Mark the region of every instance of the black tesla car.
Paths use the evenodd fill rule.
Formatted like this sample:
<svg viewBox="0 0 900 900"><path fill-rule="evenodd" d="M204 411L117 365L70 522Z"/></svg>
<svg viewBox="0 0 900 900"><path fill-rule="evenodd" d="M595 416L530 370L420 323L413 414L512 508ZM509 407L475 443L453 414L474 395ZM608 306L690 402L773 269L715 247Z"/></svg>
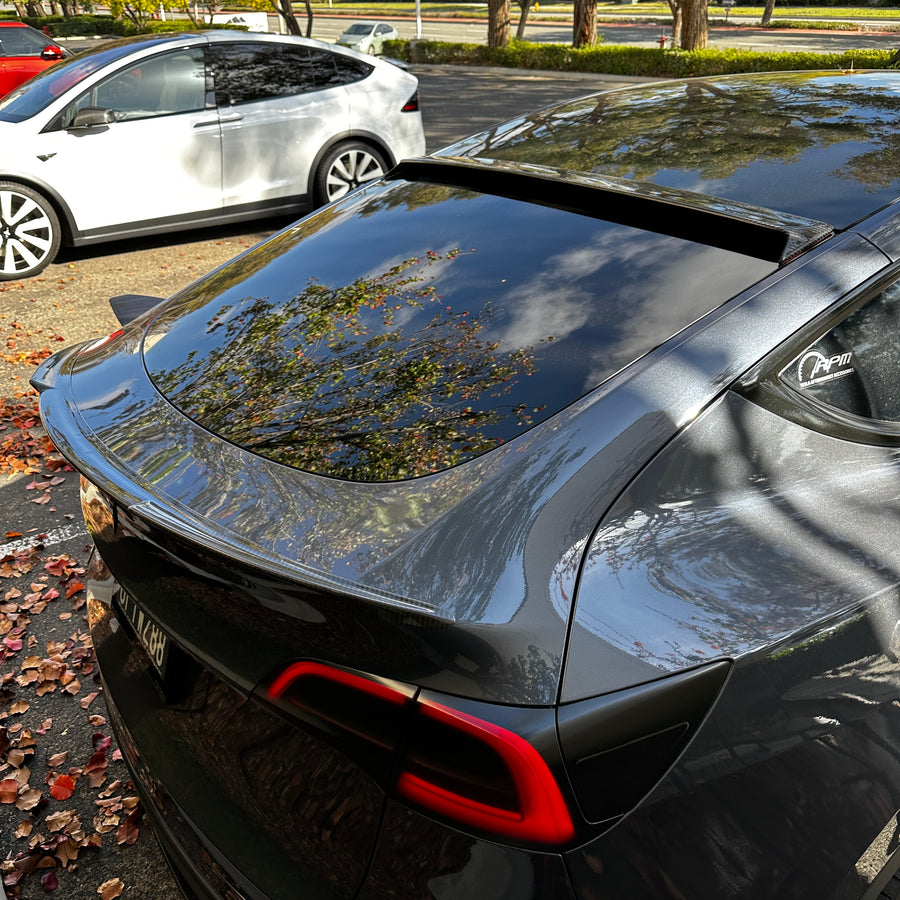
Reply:
<svg viewBox="0 0 900 900"><path fill-rule="evenodd" d="M57 447L83 474L83 511L94 541L88 610L112 722L156 830L186 890L199 898L568 898L754 899L896 897L900 795L900 203L900 72L818 72L677 81L598 94L514 120L428 158L403 162L382 179L305 218L170 298L116 298L122 331L51 356L34 375L45 423Z"/></svg>

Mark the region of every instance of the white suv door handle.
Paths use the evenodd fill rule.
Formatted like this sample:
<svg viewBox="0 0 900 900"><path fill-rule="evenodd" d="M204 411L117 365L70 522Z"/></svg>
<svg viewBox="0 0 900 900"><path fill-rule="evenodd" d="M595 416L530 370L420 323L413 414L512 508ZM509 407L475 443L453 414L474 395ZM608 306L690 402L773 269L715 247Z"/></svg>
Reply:
<svg viewBox="0 0 900 900"><path fill-rule="evenodd" d="M222 123L227 123L240 121L243 119L243 115L239 113L226 114L215 119L199 121L195 123L194 128L198 128L212 126L217 126Z"/></svg>

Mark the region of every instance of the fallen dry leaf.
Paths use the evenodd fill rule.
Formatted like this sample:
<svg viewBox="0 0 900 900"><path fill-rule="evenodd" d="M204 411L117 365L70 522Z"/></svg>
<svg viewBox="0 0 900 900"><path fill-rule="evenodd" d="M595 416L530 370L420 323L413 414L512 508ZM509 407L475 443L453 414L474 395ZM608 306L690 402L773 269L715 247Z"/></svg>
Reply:
<svg viewBox="0 0 900 900"><path fill-rule="evenodd" d="M0 803L5 804L10 804L15 803L18 797L19 785L15 779L8 778L0 781Z"/></svg>
<svg viewBox="0 0 900 900"><path fill-rule="evenodd" d="M27 811L32 809L39 804L43 796L40 790L34 789L27 789L22 792L16 802L16 807L22 811Z"/></svg>
<svg viewBox="0 0 900 900"><path fill-rule="evenodd" d="M124 889L124 884L118 877L107 881L100 885L97 890L97 894L101 897L101 900L114 900L120 896Z"/></svg>
<svg viewBox="0 0 900 900"><path fill-rule="evenodd" d="M59 800L65 800L69 798L74 791L75 783L71 776L63 774L57 777L50 788L50 793L53 798Z"/></svg>

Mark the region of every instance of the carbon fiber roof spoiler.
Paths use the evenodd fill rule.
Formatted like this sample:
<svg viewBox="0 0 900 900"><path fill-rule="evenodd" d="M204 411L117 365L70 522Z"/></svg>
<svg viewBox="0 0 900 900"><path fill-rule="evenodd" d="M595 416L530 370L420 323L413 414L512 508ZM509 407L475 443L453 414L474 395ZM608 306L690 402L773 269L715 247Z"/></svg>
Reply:
<svg viewBox="0 0 900 900"><path fill-rule="evenodd" d="M556 208L644 230L692 241L768 261L782 264L832 235L835 229L829 224L751 205L692 192L610 177L521 163L457 157L420 158L401 161L387 176L388 180L436 183Z"/></svg>

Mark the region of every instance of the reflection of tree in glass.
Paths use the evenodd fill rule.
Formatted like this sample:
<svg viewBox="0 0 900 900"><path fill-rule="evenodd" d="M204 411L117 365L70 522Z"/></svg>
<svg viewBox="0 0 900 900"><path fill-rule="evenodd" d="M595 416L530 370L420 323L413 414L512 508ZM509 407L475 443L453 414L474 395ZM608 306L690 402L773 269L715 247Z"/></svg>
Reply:
<svg viewBox="0 0 900 900"><path fill-rule="evenodd" d="M221 331L218 349L202 356L193 351L185 365L158 378L161 389L187 414L223 438L276 461L305 470L361 481L393 481L441 470L494 447L501 440L487 430L513 415L520 428L529 424L528 409L501 403L520 375L532 373L535 363L530 348L500 355L500 343L479 338L492 313L486 304L477 316L447 307L424 273L430 266L452 262L461 251L453 250L442 255L430 250L423 258L407 259L380 275L358 278L347 286L331 287L311 278L304 289L288 302L253 297L221 307L208 321L207 332Z"/></svg>
<svg viewBox="0 0 900 900"><path fill-rule="evenodd" d="M431 206L436 206L451 200L469 200L478 196L474 191L451 186L421 182L412 182L392 181L390 191L371 191L359 197L359 201L354 213L362 217L367 217L385 211L401 209L411 211Z"/></svg>
<svg viewBox="0 0 900 900"><path fill-rule="evenodd" d="M888 188L896 181L897 173L900 169L900 135L894 128L879 130L876 134L877 140L872 141L872 148L867 152L857 154L849 159L846 165L834 174L859 182L870 191L880 188Z"/></svg>
<svg viewBox="0 0 900 900"><path fill-rule="evenodd" d="M810 74L789 82L692 82L656 91L665 95L665 102L649 102L643 94L611 93L573 103L504 128L465 149L468 155L546 165L585 172L600 171L608 175L652 182L661 169L694 170L709 179L730 177L736 170L762 160L787 160L815 147L828 147L841 142L863 142L859 149L895 139L897 117L894 91L831 81L820 83Z"/></svg>

